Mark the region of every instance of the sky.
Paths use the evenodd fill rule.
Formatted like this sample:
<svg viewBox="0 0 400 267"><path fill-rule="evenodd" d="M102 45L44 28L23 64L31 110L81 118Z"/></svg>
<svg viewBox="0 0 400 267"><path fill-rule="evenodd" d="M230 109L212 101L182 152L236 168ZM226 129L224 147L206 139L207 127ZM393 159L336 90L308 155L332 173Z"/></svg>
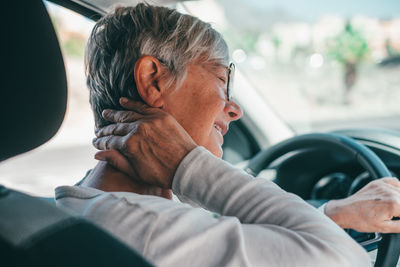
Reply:
<svg viewBox="0 0 400 267"><path fill-rule="evenodd" d="M259 10L262 9L266 10L269 9L283 9L296 18L308 21L316 20L321 14L325 14L327 13L337 15L344 17L351 17L355 15L365 15L373 17L377 17L383 19L390 19L396 17L400 17L400 0L323 0L246 0L244 1L250 8Z"/></svg>

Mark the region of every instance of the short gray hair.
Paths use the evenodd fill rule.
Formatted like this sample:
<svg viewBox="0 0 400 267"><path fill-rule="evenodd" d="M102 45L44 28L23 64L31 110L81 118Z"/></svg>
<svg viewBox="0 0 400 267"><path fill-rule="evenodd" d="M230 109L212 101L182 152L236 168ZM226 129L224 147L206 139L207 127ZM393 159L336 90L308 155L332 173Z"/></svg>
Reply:
<svg viewBox="0 0 400 267"><path fill-rule="evenodd" d="M229 55L227 46L221 35L208 24L193 16L181 14L175 10L141 3L133 7L118 7L111 13L106 15L97 22L93 29L86 48L85 59L87 82L90 92L90 101L94 114L97 127L102 127L108 124L101 116L102 111L107 108L116 109L121 109L119 102L119 97L128 97L135 100L141 100L137 90L134 78L134 67L138 59L144 55L149 55L158 59L168 69L170 78L169 86L175 85L179 86L185 77L188 64L194 62L201 64L206 63L227 64Z"/></svg>

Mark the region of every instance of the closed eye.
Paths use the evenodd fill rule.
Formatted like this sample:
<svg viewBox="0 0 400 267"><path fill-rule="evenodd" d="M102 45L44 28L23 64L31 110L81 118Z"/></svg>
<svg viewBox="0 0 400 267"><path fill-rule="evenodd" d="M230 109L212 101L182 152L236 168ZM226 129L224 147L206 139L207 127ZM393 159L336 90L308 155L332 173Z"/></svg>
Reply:
<svg viewBox="0 0 400 267"><path fill-rule="evenodd" d="M225 86L226 83L226 79L224 78L218 77L218 79L222 81Z"/></svg>

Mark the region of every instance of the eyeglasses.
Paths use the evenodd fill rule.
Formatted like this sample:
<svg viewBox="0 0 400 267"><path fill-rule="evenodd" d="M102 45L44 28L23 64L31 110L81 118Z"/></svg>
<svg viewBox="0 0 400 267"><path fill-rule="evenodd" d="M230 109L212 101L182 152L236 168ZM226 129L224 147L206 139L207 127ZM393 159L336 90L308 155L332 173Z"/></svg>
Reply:
<svg viewBox="0 0 400 267"><path fill-rule="evenodd" d="M236 69L235 65L232 61L229 65L227 75L227 101L231 101L233 92L233 85L235 73L235 69Z"/></svg>
<svg viewBox="0 0 400 267"><path fill-rule="evenodd" d="M227 70L227 86L226 90L227 96L227 101L231 101L233 93L233 87L235 72L236 68L234 63L232 62L230 62L228 67ZM163 60L159 59L159 60L162 64L166 64L165 63Z"/></svg>

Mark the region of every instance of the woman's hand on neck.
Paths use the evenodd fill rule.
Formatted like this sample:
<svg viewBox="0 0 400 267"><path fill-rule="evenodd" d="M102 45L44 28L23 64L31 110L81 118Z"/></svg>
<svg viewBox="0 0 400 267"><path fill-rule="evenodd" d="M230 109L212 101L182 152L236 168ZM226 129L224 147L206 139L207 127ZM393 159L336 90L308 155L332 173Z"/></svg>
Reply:
<svg viewBox="0 0 400 267"><path fill-rule="evenodd" d="M107 192L130 192L145 195L153 195L163 197L168 199L172 199L172 191L168 189L164 189L159 187L152 186L139 182L136 177L131 177L122 172L119 171L110 165L105 162L100 161L96 166L85 179L82 184L82 185L95 188Z"/></svg>

